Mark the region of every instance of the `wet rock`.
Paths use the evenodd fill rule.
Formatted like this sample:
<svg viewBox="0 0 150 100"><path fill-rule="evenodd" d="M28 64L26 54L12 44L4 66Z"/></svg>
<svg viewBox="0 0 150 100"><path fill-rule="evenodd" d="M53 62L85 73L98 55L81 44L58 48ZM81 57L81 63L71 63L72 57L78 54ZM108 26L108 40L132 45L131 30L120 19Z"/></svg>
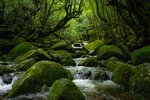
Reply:
<svg viewBox="0 0 150 100"><path fill-rule="evenodd" d="M86 59L82 64L84 66L91 67L98 66L99 63L95 57L90 57Z"/></svg>
<svg viewBox="0 0 150 100"><path fill-rule="evenodd" d="M76 66L76 64L74 60L72 58L71 54L64 52L59 55L59 60L62 65L66 66L73 65L71 66Z"/></svg>
<svg viewBox="0 0 150 100"><path fill-rule="evenodd" d="M123 63L119 63L121 64L118 64L116 69L115 69L113 73L112 80L117 83L120 84L124 85L128 90L129 86L129 81L131 77L133 74L133 69L134 67L132 65Z"/></svg>
<svg viewBox="0 0 150 100"><path fill-rule="evenodd" d="M113 72L117 67L117 65L122 64L117 58L113 57L112 57L108 59L102 64L107 68L107 69Z"/></svg>
<svg viewBox="0 0 150 100"><path fill-rule="evenodd" d="M40 48L35 50L30 50L26 53L22 55L21 55L13 60L16 62L21 62L27 59L33 58L37 61L44 60L51 60L51 56L47 54L48 53L44 51L44 50Z"/></svg>
<svg viewBox="0 0 150 100"><path fill-rule="evenodd" d="M4 83L9 84L12 82L13 74L11 73L9 74L3 74L2 77Z"/></svg>
<svg viewBox="0 0 150 100"><path fill-rule="evenodd" d="M132 100L149 100L150 96L150 63L144 63L144 64L137 66L134 70L134 75L131 77L130 82L130 91Z"/></svg>
<svg viewBox="0 0 150 100"><path fill-rule="evenodd" d="M50 61L40 61L36 63L21 76L16 82L13 86L9 93L8 97L12 97L23 94L27 93L31 93L40 92L43 85L50 86L58 79L63 78L67 78L72 80L73 78L71 72L63 68L63 66L58 63Z"/></svg>
<svg viewBox="0 0 150 100"><path fill-rule="evenodd" d="M84 49L83 50L79 50L75 52L74 57L74 58L78 58L82 56L84 56L88 54L88 51Z"/></svg>
<svg viewBox="0 0 150 100"><path fill-rule="evenodd" d="M124 55L123 54L121 50L117 47L112 45L105 45L99 48L101 49L98 50L97 59L99 60L104 59L105 60L111 57L115 57L121 59L122 59Z"/></svg>
<svg viewBox="0 0 150 100"><path fill-rule="evenodd" d="M53 50L63 50L72 51L73 49L70 43L69 43L65 41L60 41L62 42L58 42L51 47Z"/></svg>
<svg viewBox="0 0 150 100"><path fill-rule="evenodd" d="M109 80L110 79L106 72L105 71L100 69L101 68L97 68L95 72L94 71L93 79L96 80L103 80L101 81L105 80Z"/></svg>
<svg viewBox="0 0 150 100"><path fill-rule="evenodd" d="M20 71L25 71L29 69L32 65L36 63L35 59L33 58L29 58L31 59L27 59L23 61L14 67L15 70Z"/></svg>
<svg viewBox="0 0 150 100"><path fill-rule="evenodd" d="M0 75L3 75L5 73L10 73L14 71L14 69L10 67L2 66L0 64Z"/></svg>
<svg viewBox="0 0 150 100"><path fill-rule="evenodd" d="M131 57L132 63L136 65L144 63L149 63L150 61L150 46L145 46L147 47L144 47L140 49L136 50L131 53Z"/></svg>
<svg viewBox="0 0 150 100"><path fill-rule="evenodd" d="M96 40L94 41L89 43L84 46L84 48L90 52L90 51L94 51L98 46L102 46L104 44L103 40Z"/></svg>
<svg viewBox="0 0 150 100"><path fill-rule="evenodd" d="M11 60L23 54L24 54L30 50L35 48L37 48L28 42L23 42L25 43L21 43L9 51L9 53L8 53L11 58L10 60Z"/></svg>
<svg viewBox="0 0 150 100"><path fill-rule="evenodd" d="M79 89L71 80L67 79L60 79L56 81L55 82L52 86L48 99L49 100L85 100L84 96Z"/></svg>
<svg viewBox="0 0 150 100"><path fill-rule="evenodd" d="M53 58L54 59L56 59L54 61L58 62L65 66L71 66L69 65L75 66L76 64L72 57L72 54L65 50L60 50L58 51L48 51L50 55L51 54Z"/></svg>

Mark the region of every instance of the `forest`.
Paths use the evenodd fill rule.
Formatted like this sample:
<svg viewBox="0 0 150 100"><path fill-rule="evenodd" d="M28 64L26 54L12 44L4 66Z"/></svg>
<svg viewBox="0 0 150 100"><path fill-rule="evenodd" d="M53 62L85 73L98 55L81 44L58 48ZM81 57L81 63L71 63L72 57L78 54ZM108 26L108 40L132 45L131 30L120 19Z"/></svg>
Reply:
<svg viewBox="0 0 150 100"><path fill-rule="evenodd" d="M0 0L0 100L150 100L150 0Z"/></svg>

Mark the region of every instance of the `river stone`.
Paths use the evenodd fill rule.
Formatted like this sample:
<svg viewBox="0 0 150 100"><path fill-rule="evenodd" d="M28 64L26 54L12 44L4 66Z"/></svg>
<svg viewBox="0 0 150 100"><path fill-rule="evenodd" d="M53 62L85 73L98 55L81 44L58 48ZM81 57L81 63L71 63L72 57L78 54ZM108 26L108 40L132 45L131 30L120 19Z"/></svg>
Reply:
<svg viewBox="0 0 150 100"><path fill-rule="evenodd" d="M30 50L35 48L37 48L28 42L24 42L22 43L21 43L9 51L9 53L8 53L11 58L12 59L13 59L23 54L24 54Z"/></svg>
<svg viewBox="0 0 150 100"><path fill-rule="evenodd" d="M123 64L117 59L118 58L112 57L108 59L102 64L107 68L107 69L113 72L117 67L119 64Z"/></svg>
<svg viewBox="0 0 150 100"><path fill-rule="evenodd" d="M98 50L97 59L99 60L104 59L105 60L111 57L115 57L121 59L123 58L123 54L121 50L117 47L112 45L105 45L99 48L101 49Z"/></svg>
<svg viewBox="0 0 150 100"><path fill-rule="evenodd" d="M72 51L73 49L70 43L69 43L65 41L60 41L62 42L58 42L51 47L53 50L63 50Z"/></svg>
<svg viewBox="0 0 150 100"><path fill-rule="evenodd" d="M132 100L149 100L150 98L150 63L144 63L144 64L137 66L134 70L134 75L131 77L130 82L130 91Z"/></svg>
<svg viewBox="0 0 150 100"><path fill-rule="evenodd" d="M140 49L136 50L131 53L131 57L132 63L136 65L144 63L149 63L150 61L150 46L145 46L147 47L144 47Z"/></svg>
<svg viewBox="0 0 150 100"><path fill-rule="evenodd" d="M0 75L3 75L5 73L9 73L14 72L14 69L12 67L8 67L6 66L0 65Z"/></svg>
<svg viewBox="0 0 150 100"><path fill-rule="evenodd" d="M35 59L33 58L29 58L31 59L27 59L18 64L14 67L15 70L20 71L25 71L29 69L32 65L36 63Z"/></svg>
<svg viewBox="0 0 150 100"><path fill-rule="evenodd" d="M40 61L36 63L21 76L12 87L13 88L9 91L8 95L9 93L8 97L12 97L23 94L27 93L31 93L40 92L41 89L43 85L50 86L55 82L55 80L62 78L67 78L72 80L73 79L73 75L72 77L71 72L66 69L62 68L64 67L58 63L50 61L48 61L42 60L44 61Z"/></svg>
<svg viewBox="0 0 150 100"><path fill-rule="evenodd" d="M40 48L35 50L30 50L26 53L22 55L21 55L14 59L15 62L21 62L27 59L33 58L37 61L44 60L51 60L51 56L47 54L48 53L44 51L44 50Z"/></svg>
<svg viewBox="0 0 150 100"><path fill-rule="evenodd" d="M52 86L51 91L50 89L50 93L48 99L49 100L85 100L84 96L79 89L71 80L67 79L63 79L65 78L61 79L60 79L56 81L55 82Z"/></svg>
<svg viewBox="0 0 150 100"><path fill-rule="evenodd" d="M90 52L95 50L98 46L102 46L104 44L103 40L96 40L94 41L89 43L84 46L84 48Z"/></svg>
<svg viewBox="0 0 150 100"><path fill-rule="evenodd" d="M127 89L129 86L129 81L131 77L133 74L133 66L129 64L121 63L119 64L118 64L116 69L114 70L112 78L113 81L119 84L121 84L125 86Z"/></svg>
<svg viewBox="0 0 150 100"><path fill-rule="evenodd" d="M59 60L62 65L66 66L73 65L71 66L76 66L76 64L74 60L72 59L72 55L68 52L63 52L59 54Z"/></svg>
<svg viewBox="0 0 150 100"><path fill-rule="evenodd" d="M57 50L59 51L48 50L47 52L51 55L53 60L65 66L71 66L69 65L75 66L76 64L72 57L72 53L69 52L65 50Z"/></svg>
<svg viewBox="0 0 150 100"><path fill-rule="evenodd" d="M90 57L86 59L82 64L84 66L91 67L95 67L93 66L97 67L99 63L95 57Z"/></svg>

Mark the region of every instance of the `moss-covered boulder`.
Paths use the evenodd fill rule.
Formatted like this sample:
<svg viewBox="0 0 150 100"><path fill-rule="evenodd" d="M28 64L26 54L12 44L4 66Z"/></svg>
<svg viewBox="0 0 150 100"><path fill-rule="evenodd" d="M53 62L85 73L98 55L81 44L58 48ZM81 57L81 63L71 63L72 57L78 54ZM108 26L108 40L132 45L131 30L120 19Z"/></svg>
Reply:
<svg viewBox="0 0 150 100"><path fill-rule="evenodd" d="M51 91L50 89L50 93L48 99L49 100L85 100L84 96L79 89L71 80L67 79L63 79L65 78L61 79L60 79L56 81L55 82L52 86Z"/></svg>
<svg viewBox="0 0 150 100"><path fill-rule="evenodd" d="M73 49L70 43L69 43L65 41L60 41L62 42L58 42L51 47L53 50L63 50L72 51Z"/></svg>
<svg viewBox="0 0 150 100"><path fill-rule="evenodd" d="M113 72L117 67L119 64L123 64L117 59L118 58L112 57L108 59L102 64L107 68L107 69Z"/></svg>
<svg viewBox="0 0 150 100"><path fill-rule="evenodd" d="M14 69L13 68L1 65L0 66L0 75L1 75L5 73L10 73L14 71Z"/></svg>
<svg viewBox="0 0 150 100"><path fill-rule="evenodd" d="M20 71L25 71L29 69L32 65L36 63L35 59L33 58L29 58L31 59L27 59L18 64L14 67L15 70Z"/></svg>
<svg viewBox="0 0 150 100"><path fill-rule="evenodd" d="M70 71L67 70L63 68L63 66L55 62L49 61L40 61L36 63L21 76L16 82L13 86L11 90L9 91L8 96L8 97L12 97L23 94L28 93L32 93L39 92L41 89L43 85L50 86L58 79L63 78L67 78L72 80L73 78Z"/></svg>
<svg viewBox="0 0 150 100"><path fill-rule="evenodd" d="M110 79L106 72L106 71L103 70L98 67L94 73L93 78L95 80L109 80Z"/></svg>
<svg viewBox="0 0 150 100"><path fill-rule="evenodd" d="M105 45L99 48L101 49L98 50L97 59L99 60L104 59L104 60L109 58L112 57L121 58L122 59L123 58L123 54L121 50L117 47L112 45Z"/></svg>
<svg viewBox="0 0 150 100"><path fill-rule="evenodd" d="M121 42L116 44L115 44L122 52L124 55L123 60L127 61L131 59L130 56L130 52L128 47L126 46Z"/></svg>
<svg viewBox="0 0 150 100"><path fill-rule="evenodd" d="M131 77L130 82L130 91L132 100L149 100L150 98L150 63L144 63L144 64L137 66L134 70L134 75Z"/></svg>
<svg viewBox="0 0 150 100"><path fill-rule="evenodd" d="M47 54L48 53L44 51L44 50L40 48L36 50L30 50L26 53L22 55L21 55L14 59L15 62L21 62L27 59L33 58L37 61L44 60L51 60L51 56Z"/></svg>
<svg viewBox="0 0 150 100"><path fill-rule="evenodd" d="M112 80L119 84L121 84L125 86L127 88L129 88L129 81L131 77L133 74L133 66L128 64L122 63L123 64L119 64L116 69L115 69L113 73Z"/></svg>
<svg viewBox="0 0 150 100"><path fill-rule="evenodd" d="M93 66L97 67L99 63L95 57L90 57L86 59L82 64L84 66L91 67L95 67Z"/></svg>
<svg viewBox="0 0 150 100"><path fill-rule="evenodd" d="M90 52L95 50L98 46L103 46L104 44L103 40L96 40L94 41L89 43L84 46L84 48Z"/></svg>
<svg viewBox="0 0 150 100"><path fill-rule="evenodd" d="M25 43L22 43L18 45L9 51L9 53L8 53L11 58L13 59L23 54L24 54L30 50L36 48L36 47L31 44L27 42L23 42Z"/></svg>
<svg viewBox="0 0 150 100"><path fill-rule="evenodd" d="M73 57L76 58L83 57L81 56L86 56L88 53L88 51L84 49L76 51Z"/></svg>
<svg viewBox="0 0 150 100"><path fill-rule="evenodd" d="M76 65L75 61L72 59L72 55L71 54L66 52L62 52L59 56L59 60L62 65L67 66L71 65L74 66Z"/></svg>
<svg viewBox="0 0 150 100"><path fill-rule="evenodd" d="M145 46L147 47L144 47L140 49L136 50L131 53L131 57L132 63L136 65L144 63L149 63L150 61L150 46Z"/></svg>

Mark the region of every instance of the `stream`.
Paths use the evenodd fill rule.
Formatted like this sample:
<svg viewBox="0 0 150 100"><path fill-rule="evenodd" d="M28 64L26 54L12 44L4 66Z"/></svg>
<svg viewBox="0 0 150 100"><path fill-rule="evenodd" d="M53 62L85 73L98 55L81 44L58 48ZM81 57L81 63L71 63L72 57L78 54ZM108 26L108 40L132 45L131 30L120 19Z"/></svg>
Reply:
<svg viewBox="0 0 150 100"><path fill-rule="evenodd" d="M113 92L117 92L118 94L118 90L120 93L120 89L121 89L119 85L115 83L111 80L112 74L112 73L107 70L100 67L93 67L79 66L81 62L82 62L87 58L78 58L74 59L76 63L76 66L66 66L65 68L71 71L72 74L74 78L73 82L78 86L81 91L85 96L86 100L123 100L125 99L121 99ZM47 100L48 92L49 91L42 91L38 93L32 94L27 94L18 96L14 98L3 98L2 97L2 95L8 92L12 87L12 86L15 82L20 76L23 72L18 72L14 73L5 74L2 76L0 76L0 100L2 99L5 100ZM94 79L94 76L97 69L103 70L107 75L108 77L108 79ZM12 80L10 82L6 83L5 79L9 80L7 79ZM10 76L10 79L9 78Z"/></svg>

